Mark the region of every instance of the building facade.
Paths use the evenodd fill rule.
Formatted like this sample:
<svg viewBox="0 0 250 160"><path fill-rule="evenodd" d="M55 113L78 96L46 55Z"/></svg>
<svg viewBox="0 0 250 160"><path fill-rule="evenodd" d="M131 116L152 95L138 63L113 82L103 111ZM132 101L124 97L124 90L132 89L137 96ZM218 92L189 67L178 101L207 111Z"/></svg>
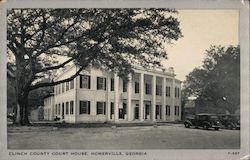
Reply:
<svg viewBox="0 0 250 160"><path fill-rule="evenodd" d="M72 81L60 84L54 87L54 96L52 96L45 98L45 112L49 120L53 119L57 116L61 120L70 123L93 122L132 122L155 121L176 121L181 119L181 81L175 79L173 68L168 71L147 70L137 67L139 68L134 69L134 73L129 75L129 81L125 82L115 74L100 69L90 68L81 72L81 74ZM72 66L67 69L55 79L56 81L67 78L73 75L79 69L76 66Z"/></svg>

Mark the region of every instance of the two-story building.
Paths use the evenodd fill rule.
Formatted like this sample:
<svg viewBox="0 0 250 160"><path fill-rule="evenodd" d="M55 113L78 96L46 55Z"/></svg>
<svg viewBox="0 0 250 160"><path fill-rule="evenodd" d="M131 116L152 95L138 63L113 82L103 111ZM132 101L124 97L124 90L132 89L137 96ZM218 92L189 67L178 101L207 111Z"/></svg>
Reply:
<svg viewBox="0 0 250 160"><path fill-rule="evenodd" d="M181 119L181 81L175 79L175 75L173 69L166 70L146 69L139 67L134 68L134 73L129 75L129 82L124 81L115 74L99 69L92 67L81 72L81 74L72 81L60 84L54 87L54 96L47 97L45 100L46 115L49 120L58 117L62 120L69 123L94 122L121 122L126 121L130 122L135 121L135 122L150 121L175 121ZM68 78L77 72L78 67L73 65L61 73L55 80L56 81Z"/></svg>

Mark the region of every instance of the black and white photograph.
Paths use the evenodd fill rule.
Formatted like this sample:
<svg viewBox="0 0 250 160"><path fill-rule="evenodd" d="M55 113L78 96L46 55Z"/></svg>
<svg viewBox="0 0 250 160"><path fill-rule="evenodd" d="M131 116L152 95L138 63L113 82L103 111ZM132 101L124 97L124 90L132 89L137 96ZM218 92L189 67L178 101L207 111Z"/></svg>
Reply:
<svg viewBox="0 0 250 160"><path fill-rule="evenodd" d="M170 1L116 1L111 0L95 1L77 1L57 0L53 1L25 0L21 3L16 1L0 1L1 29L1 53L0 72L3 79L0 88L2 93L1 98L1 153L3 160L20 159L130 159L192 159L249 160L249 1L226 0L220 1L204 1L192 0L189 5L183 1L176 2Z"/></svg>

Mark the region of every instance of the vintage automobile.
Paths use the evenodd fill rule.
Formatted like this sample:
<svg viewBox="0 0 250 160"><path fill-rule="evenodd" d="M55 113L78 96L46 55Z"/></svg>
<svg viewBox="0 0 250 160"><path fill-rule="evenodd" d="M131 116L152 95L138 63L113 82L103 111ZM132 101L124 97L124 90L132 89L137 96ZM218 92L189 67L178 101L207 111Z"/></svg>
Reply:
<svg viewBox="0 0 250 160"><path fill-rule="evenodd" d="M199 113L201 114L196 114L195 116L187 118L184 122L184 124L186 128L191 128L189 127L194 126L196 128L202 127L204 129L208 130L210 128L214 128L215 130L219 130L220 127L221 129L221 124L217 115L213 114L205 113Z"/></svg>
<svg viewBox="0 0 250 160"><path fill-rule="evenodd" d="M224 128L229 129L238 129L239 131L240 127L240 119L239 115L234 115L230 114L232 115L219 115L219 118L221 123Z"/></svg>

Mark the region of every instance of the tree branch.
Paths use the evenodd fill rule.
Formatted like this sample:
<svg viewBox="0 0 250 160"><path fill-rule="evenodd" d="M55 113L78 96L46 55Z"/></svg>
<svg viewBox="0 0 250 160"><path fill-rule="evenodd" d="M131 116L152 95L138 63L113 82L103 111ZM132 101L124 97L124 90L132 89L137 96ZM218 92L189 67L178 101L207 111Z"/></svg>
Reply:
<svg viewBox="0 0 250 160"><path fill-rule="evenodd" d="M88 66L86 64L85 66L81 66L79 70L72 76L66 79L61 80L54 82L53 81L51 82L40 83L33 85L29 87L29 91L34 90L38 88L52 86L62 83L71 81L72 80L77 77L84 68Z"/></svg>
<svg viewBox="0 0 250 160"><path fill-rule="evenodd" d="M48 67L44 68L41 69L35 72L36 74L39 73L51 70L58 69L65 66L67 64L72 61L76 58L76 57L77 56L73 57L66 61L58 65Z"/></svg>

